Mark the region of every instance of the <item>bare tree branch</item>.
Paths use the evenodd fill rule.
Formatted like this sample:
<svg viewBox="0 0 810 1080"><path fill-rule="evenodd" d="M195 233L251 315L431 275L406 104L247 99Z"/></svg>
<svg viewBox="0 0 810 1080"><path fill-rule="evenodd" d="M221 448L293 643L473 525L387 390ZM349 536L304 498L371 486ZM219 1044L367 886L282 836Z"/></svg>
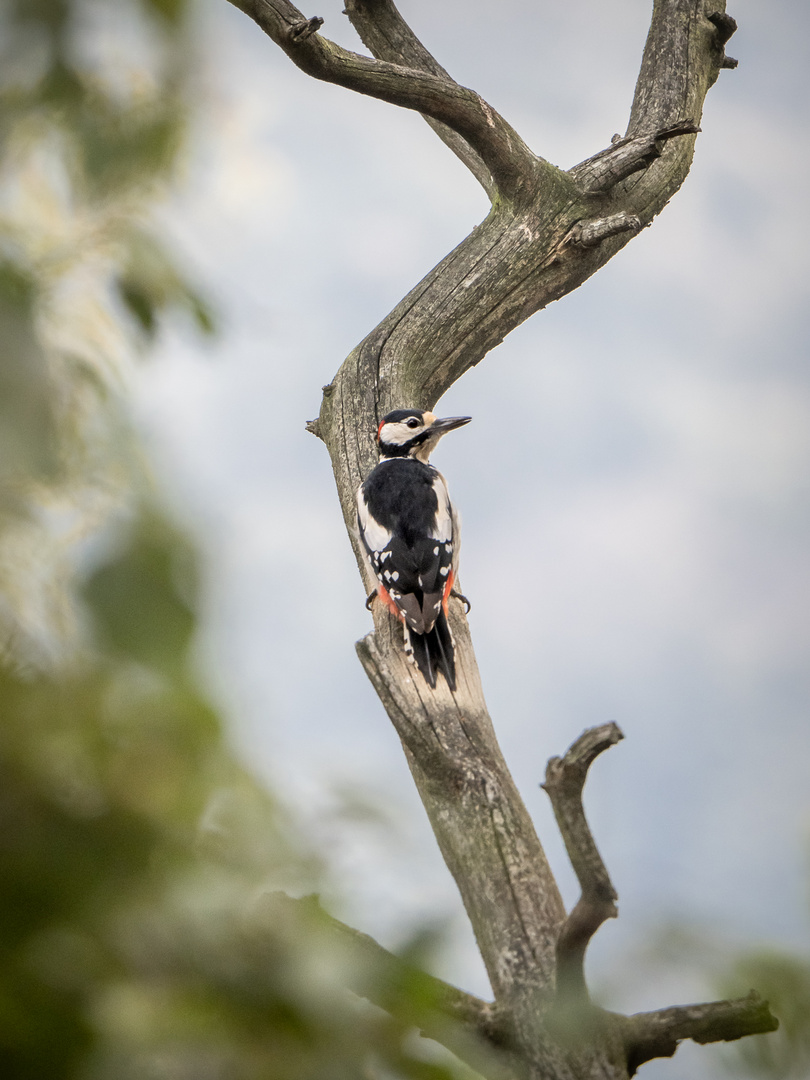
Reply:
<svg viewBox="0 0 810 1080"><path fill-rule="evenodd" d="M648 169L596 196L583 196L575 177L556 172L552 187L529 206L501 205L434 269L349 356L324 395L318 426L330 452L347 525L353 536L355 488L377 462L373 434L382 415L403 404L427 408L464 372L529 315L578 286L614 255L633 233L609 233L593 248L566 242L574 225L623 213L647 225L681 183L688 169L694 135L673 139ZM534 830L503 762L486 708L466 622L459 608L451 609L451 625L456 642L457 691L452 695L441 681L433 693L417 679L402 655L401 630L378 604L374 635L361 646L361 657L407 749L409 763L446 862L458 884L501 1010L511 1016L517 1040L541 1077L550 1059L537 1028L556 979L556 942L565 917L557 888ZM700 120L702 98L717 73L715 52L692 43L700 61L691 66L697 88L688 113L681 98L666 105L675 117L645 127L645 131L664 131L685 115ZM670 0L682 12L676 35L690 40L703 33L689 0ZM447 771L436 767L452 748ZM671 151L672 144L688 144L687 153ZM359 566L365 567L354 537ZM448 775L463 779L448 783Z"/></svg>
<svg viewBox="0 0 810 1080"><path fill-rule="evenodd" d="M319 417L307 425L329 448L344 518L368 592L372 585L356 532L355 491L377 462L374 434L383 415L396 406L431 408L449 386L530 315L579 286L661 211L688 174L706 93L726 61L723 47L732 27L720 0L709 16L695 0L656 0L626 136L566 173L533 155L509 125L474 92L458 85L416 39L390 0L348 0L347 13L376 60L348 52L319 35L320 19L306 19L288 0L230 0L257 22L300 68L311 75L416 111L450 129L439 132L494 198L492 211L352 352L325 390ZM442 679L432 691L404 657L401 627L381 604L374 607L375 631L358 644L359 657L403 743L407 759L446 862L457 883L492 984L499 1021L509 1031L522 1074L532 1080L626 1080L628 1052L639 1062L652 1045L705 1031L695 1017L678 1010L627 1020L590 1005L582 969L586 946L600 924L615 913L615 894L585 820L581 797L588 766L601 751L622 737L614 724L586 733L561 761L550 762L546 782L583 894L568 920L542 848L502 756L489 718L462 604L452 602L449 619L456 645L457 689L452 693ZM715 1008L714 1019L734 1012L734 1003L718 1003ZM576 1006L561 1015L560 996Z"/></svg>
<svg viewBox="0 0 810 1080"><path fill-rule="evenodd" d="M584 956L590 940L605 920L617 916L617 895L597 848L585 816L582 795L588 769L599 754L622 739L623 735L615 722L585 731L562 758L554 757L548 763L545 782L541 785L550 797L556 820L581 889L581 896L562 928L557 945L557 998L589 1000L584 974Z"/></svg>
<svg viewBox="0 0 810 1080"><path fill-rule="evenodd" d="M450 81L451 77L413 33L391 0L346 0L346 14L365 45L376 58L410 68L427 72ZM436 133L470 170L491 198L495 199L497 188L490 171L477 152L456 131L426 115L426 121Z"/></svg>
<svg viewBox="0 0 810 1080"><path fill-rule="evenodd" d="M510 200L525 200L535 195L543 176L554 169L532 153L510 125L475 92L459 85L447 76L369 58L346 50L316 32L323 19L308 19L287 0L228 0L254 20L285 52L298 67L311 76L402 107L415 110L446 125L467 142L485 164L501 196Z"/></svg>
<svg viewBox="0 0 810 1080"><path fill-rule="evenodd" d="M295 899L279 892L264 897L263 910L275 919L290 920L309 934L320 935L325 946L336 948L342 960L341 969L348 989L377 1005L406 1025L417 1027L428 1037L440 1043L489 1080L511 1080L516 1069L508 1050L509 1033L495 1006L460 990L385 949L371 937L330 916L322 907L317 896Z"/></svg>
<svg viewBox="0 0 810 1080"><path fill-rule="evenodd" d="M669 1057L674 1054L680 1041L690 1039L700 1044L736 1040L749 1035L776 1031L779 1022L771 1013L767 1003L753 989L745 998L733 1000L674 1007L647 1013L636 1014L625 1019L625 1041L627 1049L629 1073L631 1077L643 1063L657 1057Z"/></svg>

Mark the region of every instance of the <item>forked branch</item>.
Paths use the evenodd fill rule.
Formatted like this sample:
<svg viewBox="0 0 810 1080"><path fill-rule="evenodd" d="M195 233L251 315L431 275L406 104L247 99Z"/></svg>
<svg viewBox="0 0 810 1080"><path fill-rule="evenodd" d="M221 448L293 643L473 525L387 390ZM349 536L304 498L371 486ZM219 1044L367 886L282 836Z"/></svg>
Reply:
<svg viewBox="0 0 810 1080"><path fill-rule="evenodd" d="M440 68L423 61L420 68L369 58L344 49L317 32L323 22L321 17L309 18L287 0L229 0L252 18L300 69L311 76L402 107L417 111L446 126L466 142L484 164L498 193L505 199L525 198L535 191L546 163L535 157L512 127L475 92L459 85Z"/></svg>
<svg viewBox="0 0 810 1080"><path fill-rule="evenodd" d="M629 1076L633 1076L641 1064L656 1057L673 1056L680 1041L687 1039L700 1043L735 1040L748 1035L773 1031L779 1026L765 1001L753 990L746 998L674 1007L624 1018L591 1005L584 973L584 955L590 941L604 921L617 916L617 896L584 814L582 795L589 768L599 755L624 737L615 722L585 731L561 758L550 758L543 787L548 793L564 843L581 888L581 896L562 927L557 946L557 1000L549 1018L552 1029L563 1042L591 1043L609 1048L620 1035Z"/></svg>
<svg viewBox="0 0 810 1080"><path fill-rule="evenodd" d="M581 285L659 213L687 177L706 94L726 62L724 44L733 28L720 0L709 10L695 0L656 0L626 136L566 173L533 154L508 123L476 93L457 84L411 32L391 0L347 0L347 14L375 59L345 50L320 35L320 17L306 18L289 0L230 0L259 24L303 72L423 114L478 178L492 197L493 211L358 344L324 391L319 418L308 426L323 439L331 455L342 510L362 574L365 565L356 531L355 491L377 462L374 434L386 412L402 406L430 409L453 382L529 316ZM752 1025L772 1023L760 1004L718 1003L626 1019L590 1005L583 973L584 949L600 924L615 913L615 894L583 815L581 797L587 766L621 735L613 724L585 734L560 762L551 762L546 782L583 894L568 919L534 827L499 750L484 697L462 604L451 601L449 620L456 644L456 690L441 679L433 690L405 660L400 626L382 604L374 607L375 630L357 646L361 660L395 727L446 862L458 885L494 991L493 1014L507 1025L520 1076L535 1080L625 1080L631 1067L685 1037L713 1038L712 1031L746 1033ZM562 1041L552 1029L561 999L582 1005L583 1025L574 1041Z"/></svg>

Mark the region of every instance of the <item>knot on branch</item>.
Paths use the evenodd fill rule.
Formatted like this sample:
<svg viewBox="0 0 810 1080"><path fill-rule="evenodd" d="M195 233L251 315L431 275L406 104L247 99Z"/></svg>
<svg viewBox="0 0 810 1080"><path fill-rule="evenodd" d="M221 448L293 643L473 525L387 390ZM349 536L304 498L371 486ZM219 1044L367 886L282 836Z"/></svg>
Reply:
<svg viewBox="0 0 810 1080"><path fill-rule="evenodd" d="M736 20L731 16L724 12L717 11L708 15L708 19L715 27L715 33L716 41L719 47L724 47L736 31L738 27Z"/></svg>
<svg viewBox="0 0 810 1080"><path fill-rule="evenodd" d="M578 222L571 229L563 242L565 246L571 246L585 248L594 248L610 237L626 232L638 233L643 226L638 216L622 211L607 217Z"/></svg>
<svg viewBox="0 0 810 1080"><path fill-rule="evenodd" d="M570 174L585 194L599 194L609 190L622 180L635 173L645 169L662 154L666 142L674 138L698 133L700 129L693 119L683 119L669 126L644 135L637 135L613 140L610 146L572 168Z"/></svg>
<svg viewBox="0 0 810 1080"><path fill-rule="evenodd" d="M724 69L735 69L738 65L738 61L731 57L726 56L724 50L725 45L737 29L737 23L735 19L726 13L717 11L708 15L708 19L715 26L715 45L722 58L719 66Z"/></svg>
<svg viewBox="0 0 810 1080"><path fill-rule="evenodd" d="M310 433L314 435L318 438L323 439L323 435L321 431L319 418L316 418L305 423L305 429Z"/></svg>
<svg viewBox="0 0 810 1080"><path fill-rule="evenodd" d="M313 17L295 23L290 26L288 32L288 38L291 43L296 44L301 44L317 32L324 23L324 19L320 17Z"/></svg>

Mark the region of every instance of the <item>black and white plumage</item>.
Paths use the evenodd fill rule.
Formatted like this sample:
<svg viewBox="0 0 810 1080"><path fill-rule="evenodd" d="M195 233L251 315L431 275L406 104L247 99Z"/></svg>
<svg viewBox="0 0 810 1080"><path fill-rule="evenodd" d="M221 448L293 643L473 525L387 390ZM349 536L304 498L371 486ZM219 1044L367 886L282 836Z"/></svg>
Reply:
<svg viewBox="0 0 810 1080"><path fill-rule="evenodd" d="M403 624L406 649L432 688L436 685L437 674L441 672L451 690L455 689L454 645L447 621L447 605L457 573L460 534L458 517L451 503L445 479L427 460L443 434L469 422L470 417L436 418L433 413L403 408L385 415L376 435L382 459L357 491L358 524L360 536L378 585L376 595Z"/></svg>

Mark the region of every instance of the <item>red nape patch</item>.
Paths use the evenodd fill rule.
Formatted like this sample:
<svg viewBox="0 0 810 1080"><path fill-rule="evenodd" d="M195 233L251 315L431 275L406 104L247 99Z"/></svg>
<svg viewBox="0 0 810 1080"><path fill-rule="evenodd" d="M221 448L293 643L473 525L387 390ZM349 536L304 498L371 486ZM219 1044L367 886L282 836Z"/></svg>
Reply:
<svg viewBox="0 0 810 1080"><path fill-rule="evenodd" d="M384 425L385 421L384 420L379 423L376 439L378 443L380 440L381 434L381 430Z"/></svg>
<svg viewBox="0 0 810 1080"><path fill-rule="evenodd" d="M443 595L442 605L445 616L448 614L448 606L450 594L451 593L454 581L454 572L451 567L449 572Z"/></svg>
<svg viewBox="0 0 810 1080"><path fill-rule="evenodd" d="M403 621L405 620L405 615L398 607L388 592L382 584L378 584L377 590L379 599L384 603L395 617Z"/></svg>

